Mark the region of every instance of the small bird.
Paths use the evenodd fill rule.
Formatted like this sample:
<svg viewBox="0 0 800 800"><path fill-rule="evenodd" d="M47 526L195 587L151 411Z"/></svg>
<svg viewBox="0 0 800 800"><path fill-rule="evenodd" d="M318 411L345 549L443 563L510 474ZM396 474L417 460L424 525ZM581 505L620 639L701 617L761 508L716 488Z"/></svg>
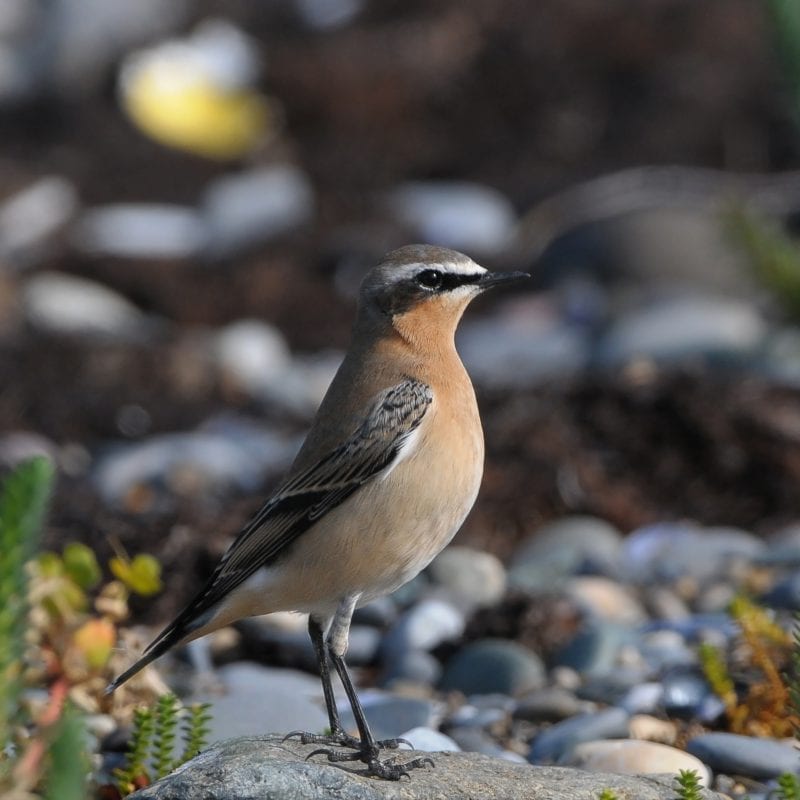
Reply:
<svg viewBox="0 0 800 800"><path fill-rule="evenodd" d="M405 584L427 566L455 535L476 499L483 472L484 441L473 387L455 348L454 333L468 302L488 288L529 276L525 273L492 273L457 251L428 245L410 245L391 252L362 281L351 346L321 404L312 427L284 481L230 544L210 578L179 615L155 638L138 661L109 685L109 693L176 644L188 642L244 617L288 610L309 613L308 628L317 659L331 732L327 735L293 732L303 742L329 745L310 754L327 756L329 762L363 761L372 775L394 781L433 761L420 757L404 763L379 758L381 750L398 748L401 739L375 741L344 661L354 609ZM360 737L356 738L343 731L331 682L331 663L342 681Z"/></svg>

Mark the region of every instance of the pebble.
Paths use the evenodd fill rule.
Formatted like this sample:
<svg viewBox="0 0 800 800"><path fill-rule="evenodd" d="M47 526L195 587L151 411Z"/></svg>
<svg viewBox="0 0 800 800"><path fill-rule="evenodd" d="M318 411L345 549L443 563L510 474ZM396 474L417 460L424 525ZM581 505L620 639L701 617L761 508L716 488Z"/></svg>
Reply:
<svg viewBox="0 0 800 800"><path fill-rule="evenodd" d="M444 691L456 690L468 695L501 693L514 696L543 686L545 681L545 668L540 658L530 650L514 642L497 639L484 639L467 645L447 662L439 687Z"/></svg>
<svg viewBox="0 0 800 800"><path fill-rule="evenodd" d="M784 772L796 772L800 764L800 755L794 743L727 733L714 732L699 735L688 742L687 751L696 756L715 771L762 780L777 777Z"/></svg>
<svg viewBox="0 0 800 800"><path fill-rule="evenodd" d="M574 600L585 613L595 615L603 620L629 626L636 626L647 619L647 615L640 603L628 588L615 581L603 576L578 576L570 579L565 587L566 594Z"/></svg>
<svg viewBox="0 0 800 800"><path fill-rule="evenodd" d="M621 708L612 707L598 712L579 715L555 724L539 733L533 742L528 758L529 762L535 764L543 764L556 763L569 755L574 747L580 743L607 738L627 738L629 734L629 715Z"/></svg>
<svg viewBox="0 0 800 800"><path fill-rule="evenodd" d="M399 657L402 653L413 650L429 651L441 643L459 638L463 632L466 624L464 613L451 603L435 598L428 598L419 602L403 614L385 635L382 646L382 659L384 663L389 663Z"/></svg>
<svg viewBox="0 0 800 800"><path fill-rule="evenodd" d="M451 545L436 557L427 570L434 583L444 588L461 609L472 609L496 604L504 596L506 585L506 570L498 558L491 554L468 547Z"/></svg>
<svg viewBox="0 0 800 800"><path fill-rule="evenodd" d="M266 667L249 662L238 662L221 667L216 673L224 688L224 695L196 693L189 702L211 702L213 706L210 727L209 742L245 735L263 734L265 730L285 733L294 730L304 730L310 732L321 732L330 725L322 700L320 680L307 674L291 670Z"/></svg>
<svg viewBox="0 0 800 800"><path fill-rule="evenodd" d="M646 714L636 714L630 717L629 726L631 738L656 742L673 745L677 738L678 733L676 724L669 720L662 719Z"/></svg>
<svg viewBox="0 0 800 800"><path fill-rule="evenodd" d="M652 713L660 709L664 690L660 681L650 681L638 684L630 688L618 704L630 714L641 714ZM636 734L634 738L647 738Z"/></svg>
<svg viewBox="0 0 800 800"><path fill-rule="evenodd" d="M287 164L278 164L259 168L236 174L228 174L213 181L205 192L202 203L209 240L208 248L203 255L208 258L226 258L261 244L309 223L313 218L315 206L314 192L308 176L300 169Z"/></svg>
<svg viewBox="0 0 800 800"><path fill-rule="evenodd" d="M398 220L412 230L418 240L440 245L467 252L475 252L485 256L499 252L505 248L512 237L516 216L513 206L503 194L492 188L474 183L450 181L421 181L401 184L388 194L388 206Z"/></svg>
<svg viewBox="0 0 800 800"><path fill-rule="evenodd" d="M23 462L35 457L43 457L52 463L56 462L58 455L58 448L56 444L40 434L27 431L17 430L19 431L10 431L0 436L0 466L12 468Z"/></svg>
<svg viewBox="0 0 800 800"><path fill-rule="evenodd" d="M742 362L752 357L766 336L766 324L751 303L718 297L684 296L659 301L647 307L634 309L619 318L598 345L595 354L597 363L604 368L617 367L642 356L666 364L700 357L722 364Z"/></svg>
<svg viewBox="0 0 800 800"><path fill-rule="evenodd" d="M0 206L0 265L7 263L17 267L28 267L40 261L47 253L57 234L63 230L77 212L79 204L77 192L73 184L64 177L51 175L42 177L4 201Z"/></svg>
<svg viewBox="0 0 800 800"><path fill-rule="evenodd" d="M493 758L499 758L517 763L526 763L525 759L521 756L500 746L492 737L477 727L461 727L450 730L453 739L463 751L480 753Z"/></svg>
<svg viewBox="0 0 800 800"><path fill-rule="evenodd" d="M534 387L557 377L563 378L579 373L589 361L589 347L586 335L582 330L563 321L557 316L553 318L540 314L535 299L516 298L502 306L499 312L486 318L465 320L458 330L457 337L458 350L471 377L479 385L496 390L516 390Z"/></svg>
<svg viewBox="0 0 800 800"><path fill-rule="evenodd" d="M771 589L760 598L761 602L772 608L796 611L800 610L800 572L795 572L778 581Z"/></svg>
<svg viewBox="0 0 800 800"><path fill-rule="evenodd" d="M267 475L280 472L287 467L297 450L297 442L253 424L232 423L184 433L171 433L153 436L139 442L119 446L97 460L91 479L109 504L122 504L131 490L143 486L154 488L169 487L176 491L226 491L233 488L243 492L258 490Z"/></svg>
<svg viewBox="0 0 800 800"><path fill-rule="evenodd" d="M754 561L765 551L764 542L748 532L734 528L713 527L703 528L697 525L680 523L659 523L634 530L625 541L623 551L626 572L633 582L646 583L653 581L674 581L681 577L690 576L700 581L708 581L716 576L723 575L733 560Z"/></svg>
<svg viewBox="0 0 800 800"><path fill-rule="evenodd" d="M617 705L621 706L632 688L643 683L648 678L648 671L640 669L621 667L613 671L587 676L580 686L575 689L576 695L582 699L605 704Z"/></svg>
<svg viewBox="0 0 800 800"><path fill-rule="evenodd" d="M443 708L440 703L422 698L398 696L374 690L362 691L358 694L371 729L376 738L381 739L402 736L404 732L419 727L437 729L443 715ZM339 713L345 730L355 730L355 721L348 703L343 699L338 702Z"/></svg>
<svg viewBox="0 0 800 800"><path fill-rule="evenodd" d="M382 596L372 600L368 603L357 608L353 615L353 623L381 628L385 628L392 624L397 618L398 614L397 607L391 596Z"/></svg>
<svg viewBox="0 0 800 800"><path fill-rule="evenodd" d="M224 371L229 374L238 385L249 393L256 396L262 395L270 385L280 379L289 367L291 360L289 348L283 335L274 327L260 320L250 319L243 319L226 326L215 335L212 346L215 357Z"/></svg>
<svg viewBox="0 0 800 800"><path fill-rule="evenodd" d="M410 683L428 687L437 685L440 681L443 670L439 660L426 651L416 650L407 650L384 664L384 672L381 679L381 687L388 688L401 684Z"/></svg>
<svg viewBox="0 0 800 800"><path fill-rule="evenodd" d="M706 679L695 672L675 671L662 676L663 695L662 700L665 711L670 718L687 719L694 717L711 691Z"/></svg>
<svg viewBox="0 0 800 800"><path fill-rule="evenodd" d="M364 0L294 0L295 6L307 25L313 28L324 30L341 28L351 21L364 7Z"/></svg>
<svg viewBox="0 0 800 800"><path fill-rule="evenodd" d="M658 630L653 632L643 634L640 638L638 645L639 652L647 663L656 672L660 673L667 669L690 666L697 663L697 653L687 645L684 638L678 631L670 630Z"/></svg>
<svg viewBox="0 0 800 800"><path fill-rule="evenodd" d="M105 0L59 0L58 13L52 17L56 24L53 33L52 51L58 53L58 58L51 58L51 91L57 91L65 97L76 97L100 91L112 65L120 56L139 44L156 41L184 24L192 11L190 0L174 0L166 4L160 0L138 0L134 3L112 2Z"/></svg>
<svg viewBox="0 0 800 800"><path fill-rule="evenodd" d="M457 742L450 737L436 730L429 727L416 727L401 733L401 738L408 740L412 745L413 749L418 751L433 752L460 751L461 749Z"/></svg>
<svg viewBox="0 0 800 800"><path fill-rule="evenodd" d="M588 702L578 699L572 691L558 687L548 687L530 692L521 697L513 714L515 718L535 723L542 722L557 722L575 715L595 710L594 705Z"/></svg>
<svg viewBox="0 0 800 800"><path fill-rule="evenodd" d="M208 245L208 236L202 216L193 208L175 205L163 204L130 203L99 206L86 210L76 225L73 234L73 244L82 252L97 256L137 259L168 259L183 260L192 258L204 252Z"/></svg>
<svg viewBox="0 0 800 800"><path fill-rule="evenodd" d="M676 748L660 743L636 740L600 740L577 744L566 756L559 760L559 765L576 767L593 772L602 772L627 775L677 773L681 770L695 770L702 786L709 786L711 777L709 770L698 758Z"/></svg>
<svg viewBox="0 0 800 800"><path fill-rule="evenodd" d="M589 619L569 642L554 655L553 660L555 664L572 668L584 676L605 674L615 670L619 667L621 651L626 647L633 644L636 640L635 633L628 626L597 619Z"/></svg>
<svg viewBox="0 0 800 800"><path fill-rule="evenodd" d="M446 725L454 727L471 727L488 728L498 723L506 721L516 708L516 701L506 695L492 694L484 694L468 697L466 703L455 710L447 719Z"/></svg>
<svg viewBox="0 0 800 800"><path fill-rule="evenodd" d="M25 283L23 291L23 300L25 316L32 325L41 330L59 334L109 337L127 339L138 339L149 329L150 323L145 315L122 295L107 287L93 281L58 272L39 272Z"/></svg>
<svg viewBox="0 0 800 800"><path fill-rule="evenodd" d="M768 338L760 355L757 367L770 381L795 388L800 386L800 331L793 327L773 331Z"/></svg>
<svg viewBox="0 0 800 800"><path fill-rule="evenodd" d="M526 539L512 557L508 578L511 587L533 591L560 587L563 578L581 573L615 576L622 547L622 534L606 521L591 516L568 516L542 526Z"/></svg>

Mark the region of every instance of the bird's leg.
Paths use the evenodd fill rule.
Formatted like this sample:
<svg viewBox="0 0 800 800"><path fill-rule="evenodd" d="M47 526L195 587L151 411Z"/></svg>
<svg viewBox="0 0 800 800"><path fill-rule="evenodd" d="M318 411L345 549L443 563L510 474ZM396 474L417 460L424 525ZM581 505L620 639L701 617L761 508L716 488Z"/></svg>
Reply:
<svg viewBox="0 0 800 800"><path fill-rule="evenodd" d="M419 758L400 764L390 761L382 762L378 757L381 749L396 748L402 743L411 744L405 740L395 739L376 741L370 729L364 712L344 660L347 644L350 622L358 596L346 599L340 606L329 631L327 642L328 654L341 680L350 704L359 733L360 741L346 742L347 746L354 747L358 752L350 753L326 749L314 750L307 758L320 754L325 755L330 762L336 762L360 760L367 764L371 775L392 780L397 780L409 774L408 770L428 765L434 766L431 758Z"/></svg>
<svg viewBox="0 0 800 800"><path fill-rule="evenodd" d="M313 616L309 616L308 629L318 664L326 708L329 718L330 734L317 734L300 731L294 731L288 734L285 739L298 737L303 744L332 744L355 748L360 748L360 741L344 731L340 721L331 680L330 666L324 632L324 624Z"/></svg>

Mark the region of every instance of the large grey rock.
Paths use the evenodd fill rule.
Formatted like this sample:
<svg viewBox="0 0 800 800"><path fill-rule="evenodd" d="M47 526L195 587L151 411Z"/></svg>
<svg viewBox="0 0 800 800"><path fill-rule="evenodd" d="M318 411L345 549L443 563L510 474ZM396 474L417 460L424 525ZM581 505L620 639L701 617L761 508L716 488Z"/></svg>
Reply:
<svg viewBox="0 0 800 800"><path fill-rule="evenodd" d="M232 739L213 746L162 780L132 795L132 800L321 800L326 797L341 800L461 800L478 797L484 800L595 800L603 788L613 790L619 800L673 800L675 793L670 776L638 777L593 773L558 767L534 767L470 753L434 753L435 768L414 770L409 779L390 782L367 777L361 763L332 765L318 757L309 761L304 759L316 746L303 746L293 741L282 743L279 735ZM703 800L722 800L718 794L702 791ZM402 750L397 758L406 759L421 755Z"/></svg>

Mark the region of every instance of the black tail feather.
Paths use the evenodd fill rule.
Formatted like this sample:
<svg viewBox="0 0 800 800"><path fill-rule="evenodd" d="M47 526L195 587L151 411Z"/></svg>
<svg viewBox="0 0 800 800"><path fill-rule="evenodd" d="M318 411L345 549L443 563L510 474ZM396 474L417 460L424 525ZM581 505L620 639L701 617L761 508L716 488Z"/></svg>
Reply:
<svg viewBox="0 0 800 800"><path fill-rule="evenodd" d="M105 694L111 694L120 686L187 636L195 629L197 625L187 627L181 624L181 615L169 625L148 645L140 659L113 680L105 689Z"/></svg>

